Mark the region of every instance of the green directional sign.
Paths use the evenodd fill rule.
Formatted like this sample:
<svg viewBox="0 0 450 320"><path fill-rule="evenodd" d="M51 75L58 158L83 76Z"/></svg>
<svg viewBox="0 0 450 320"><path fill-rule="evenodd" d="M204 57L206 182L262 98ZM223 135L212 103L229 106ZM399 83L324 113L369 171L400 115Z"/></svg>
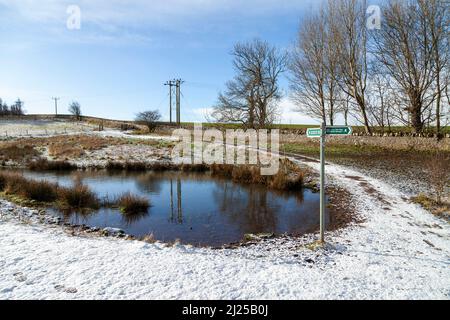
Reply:
<svg viewBox="0 0 450 320"><path fill-rule="evenodd" d="M352 129L351 127L343 126L336 126L334 127L326 127L326 134L329 135L351 135L352 133Z"/></svg>
<svg viewBox="0 0 450 320"><path fill-rule="evenodd" d="M307 137L313 138L314 137L319 137L321 136L321 132L322 132L320 128L311 128L307 129Z"/></svg>

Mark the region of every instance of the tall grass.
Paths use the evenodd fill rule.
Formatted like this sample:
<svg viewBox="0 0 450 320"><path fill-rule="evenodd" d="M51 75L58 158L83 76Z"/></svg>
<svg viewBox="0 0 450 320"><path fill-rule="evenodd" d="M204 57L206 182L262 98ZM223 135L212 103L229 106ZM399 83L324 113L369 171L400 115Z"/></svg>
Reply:
<svg viewBox="0 0 450 320"><path fill-rule="evenodd" d="M41 171L56 170L58 171L73 170L77 169L77 166L70 163L66 161L50 161L44 158L40 158L40 159L33 161L28 164L28 168L31 170L36 171Z"/></svg>
<svg viewBox="0 0 450 320"><path fill-rule="evenodd" d="M78 179L77 178L73 186L68 188L60 188L59 193L59 201L64 207L68 207L74 209L99 209L100 205L100 201L96 195L96 194L91 191L88 186L82 184L82 180Z"/></svg>
<svg viewBox="0 0 450 320"><path fill-rule="evenodd" d="M270 176L261 175L260 167L255 165L240 165L214 164L210 166L211 172L212 175L231 179L235 182L249 184L257 184L266 186L269 188L279 190L294 190L302 187L305 174L300 168L290 161L283 158L280 162L279 170L277 174Z"/></svg>
<svg viewBox="0 0 450 320"><path fill-rule="evenodd" d="M147 198L143 197L136 196L129 193L127 193L121 196L120 196L118 200L117 199L117 204L120 210L126 215L135 215L147 212L150 206L150 202Z"/></svg>
<svg viewBox="0 0 450 320"><path fill-rule="evenodd" d="M0 173L0 191L5 191L6 194L11 195L17 195L24 198L29 200L33 200L41 202L51 202L55 201L58 197L58 185L47 181L38 181L27 179L19 174Z"/></svg>

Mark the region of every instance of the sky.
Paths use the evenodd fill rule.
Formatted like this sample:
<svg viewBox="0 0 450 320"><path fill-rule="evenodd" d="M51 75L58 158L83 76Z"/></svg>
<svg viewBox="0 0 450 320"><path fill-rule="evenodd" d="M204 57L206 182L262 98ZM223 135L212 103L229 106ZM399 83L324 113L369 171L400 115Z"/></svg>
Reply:
<svg viewBox="0 0 450 320"><path fill-rule="evenodd" d="M66 114L70 101L79 101L84 114L115 119L132 120L138 111L159 109L165 121L169 116L169 90L164 84L168 79L183 78L181 105L182 121L205 121L205 116L217 100L218 93L225 88L225 83L233 78L231 50L236 42L261 38L284 50L289 50L293 43L301 20L318 6L318 0L184 0L137 0L133 1L117 0L38 0L0 0L0 97L8 103L12 103L19 98L24 101L27 113L54 113L53 97L60 97L58 110ZM312 119L291 110L295 107L288 97L288 81L285 76L281 81L284 97L280 104L282 115L280 123L317 123ZM68 9L74 5L79 7L81 16L79 29L68 28L67 21L74 17Z"/></svg>

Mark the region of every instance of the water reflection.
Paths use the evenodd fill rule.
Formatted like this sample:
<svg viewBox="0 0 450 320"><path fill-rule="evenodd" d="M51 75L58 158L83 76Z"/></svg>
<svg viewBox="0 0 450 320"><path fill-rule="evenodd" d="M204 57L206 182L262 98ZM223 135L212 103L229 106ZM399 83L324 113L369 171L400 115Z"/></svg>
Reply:
<svg viewBox="0 0 450 320"><path fill-rule="evenodd" d="M87 171L74 174L24 172L26 175L36 179L44 179L57 182L63 185L71 185L75 179L80 179L101 197L113 198L127 192L148 198L152 205L148 211L138 215L124 215L118 209L110 208L92 212L54 212L68 222L99 227L110 227L123 229L127 233L139 236L153 234L156 239L164 241L179 239L184 243L207 245L218 245L238 241L247 233L280 233L300 234L318 229L319 196L305 189L294 192L281 192L269 191L260 186L236 184L228 180L213 178L204 173L184 173L176 172L154 173L111 173L104 171Z"/></svg>

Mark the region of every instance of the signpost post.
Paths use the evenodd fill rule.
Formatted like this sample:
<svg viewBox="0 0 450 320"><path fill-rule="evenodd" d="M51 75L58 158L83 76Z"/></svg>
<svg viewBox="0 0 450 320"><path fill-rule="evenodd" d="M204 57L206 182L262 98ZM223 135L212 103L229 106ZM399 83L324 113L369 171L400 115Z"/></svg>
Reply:
<svg viewBox="0 0 450 320"><path fill-rule="evenodd" d="M320 138L320 242L323 244L325 241L324 237L325 229L325 144L327 135L352 135L352 128L345 126L326 126L325 123L321 123L321 128L311 128L307 129L307 136L310 138Z"/></svg>

